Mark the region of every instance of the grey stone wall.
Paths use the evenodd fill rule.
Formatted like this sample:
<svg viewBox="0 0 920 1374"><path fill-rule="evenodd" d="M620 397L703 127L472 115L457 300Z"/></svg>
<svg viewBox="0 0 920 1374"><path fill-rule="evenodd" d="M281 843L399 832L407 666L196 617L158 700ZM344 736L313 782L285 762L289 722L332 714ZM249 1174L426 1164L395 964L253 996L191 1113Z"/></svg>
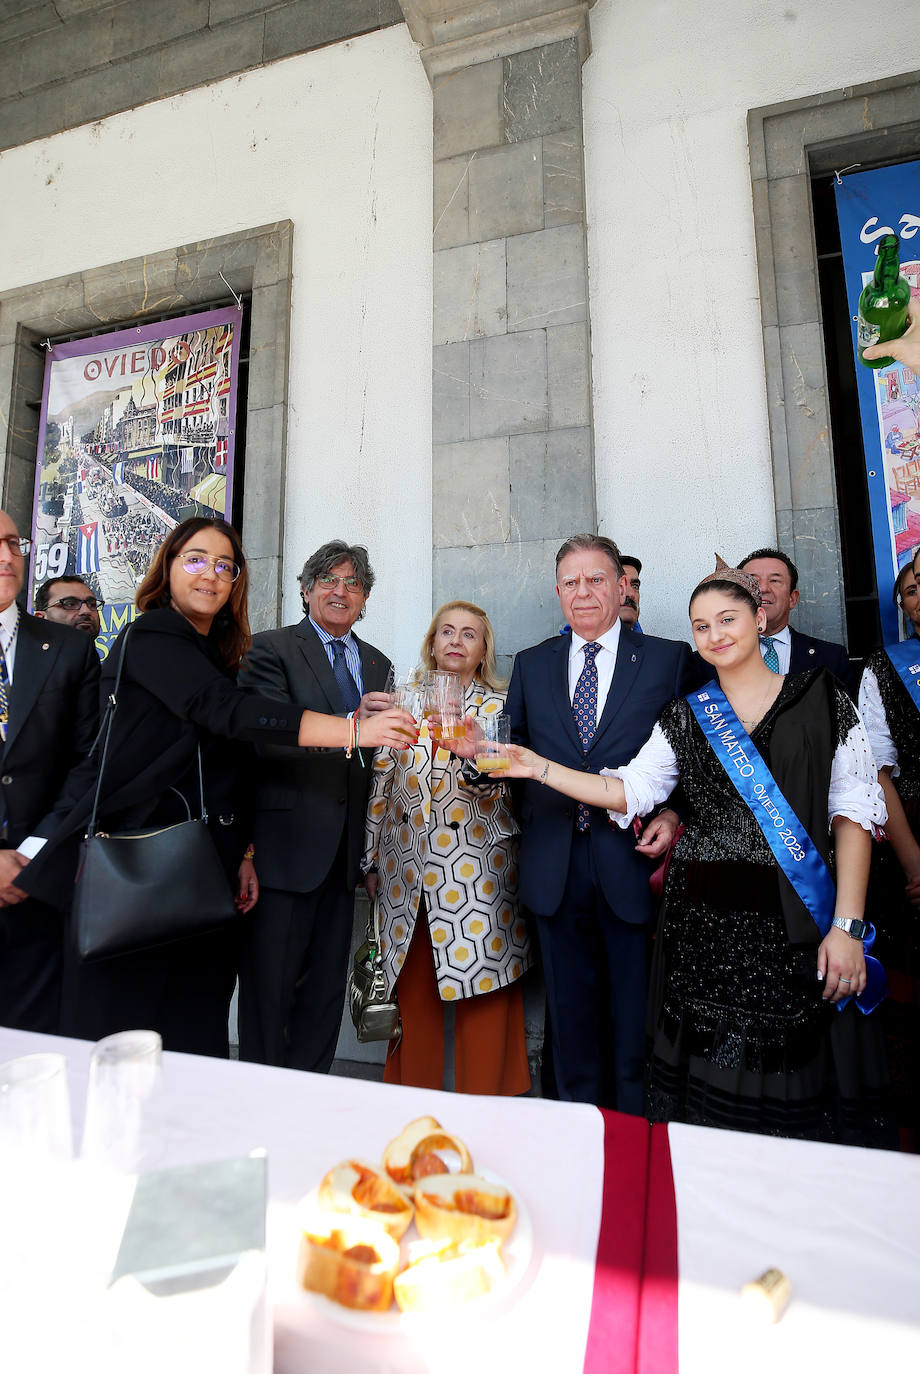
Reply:
<svg viewBox="0 0 920 1374"><path fill-rule="evenodd" d="M5 0L0 7L0 149L15 146L292 55L403 21L398 0L223 0L33 0Z"/></svg>
<svg viewBox="0 0 920 1374"><path fill-rule="evenodd" d="M553 556L562 538L576 530L595 528L595 509L581 95L582 44L571 37L434 76L433 591L435 605L455 595L480 600L493 618L500 650L507 655L552 633L560 616L553 588Z"/></svg>

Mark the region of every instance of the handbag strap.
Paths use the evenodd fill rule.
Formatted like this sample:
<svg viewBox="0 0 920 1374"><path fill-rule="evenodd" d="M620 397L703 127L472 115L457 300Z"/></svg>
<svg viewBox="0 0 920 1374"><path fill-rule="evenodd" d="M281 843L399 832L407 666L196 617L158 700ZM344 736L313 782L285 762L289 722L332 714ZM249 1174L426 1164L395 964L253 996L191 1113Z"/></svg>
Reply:
<svg viewBox="0 0 920 1374"><path fill-rule="evenodd" d="M112 690L107 699L105 717L100 727L94 747L94 752L100 737L104 736L91 816L86 837L95 836L98 809L102 791L102 782L108 751L126 655L128 638L135 621L131 621L124 631L121 640L121 651L115 680ZM205 805L202 762L200 740L196 743L200 797L200 819L206 824L208 817ZM169 788L180 796L191 819L191 812L185 797L175 788Z"/></svg>

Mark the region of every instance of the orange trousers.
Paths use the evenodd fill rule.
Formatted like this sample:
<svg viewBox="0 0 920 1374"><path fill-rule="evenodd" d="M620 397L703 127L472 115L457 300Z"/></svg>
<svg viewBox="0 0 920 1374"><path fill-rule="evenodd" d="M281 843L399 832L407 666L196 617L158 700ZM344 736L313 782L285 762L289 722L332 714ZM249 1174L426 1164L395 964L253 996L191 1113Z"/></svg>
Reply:
<svg viewBox="0 0 920 1374"><path fill-rule="evenodd" d="M518 1095L528 1091L531 1082L527 1058L521 981L489 993L455 1000L454 1090L464 1093L487 1095ZM443 1080L445 1044L444 1009L447 1004L439 996L426 910L420 909L408 952L396 986L403 1030L402 1039L386 1060L384 1082L441 1090Z"/></svg>

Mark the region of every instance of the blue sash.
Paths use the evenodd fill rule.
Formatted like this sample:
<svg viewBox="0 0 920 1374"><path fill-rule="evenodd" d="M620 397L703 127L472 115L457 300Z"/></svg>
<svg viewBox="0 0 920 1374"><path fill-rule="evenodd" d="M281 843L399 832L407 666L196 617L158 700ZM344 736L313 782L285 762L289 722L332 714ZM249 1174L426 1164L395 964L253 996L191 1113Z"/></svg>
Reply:
<svg viewBox="0 0 920 1374"><path fill-rule="evenodd" d="M915 706L920 710L920 641L912 637L896 645L886 646L885 651L909 694Z"/></svg>
<svg viewBox="0 0 920 1374"><path fill-rule="evenodd" d="M699 691L689 694L686 699L706 739L742 800L754 816L780 868L806 907L823 939L831 928L836 898L835 887L826 863L780 790L770 770L745 731L718 684L713 680ZM870 924L863 944L866 960L866 988L856 1004L863 1013L870 1013L887 994L887 979L879 961L867 953L874 943L876 931ZM850 999L846 998L835 1004L840 1011Z"/></svg>

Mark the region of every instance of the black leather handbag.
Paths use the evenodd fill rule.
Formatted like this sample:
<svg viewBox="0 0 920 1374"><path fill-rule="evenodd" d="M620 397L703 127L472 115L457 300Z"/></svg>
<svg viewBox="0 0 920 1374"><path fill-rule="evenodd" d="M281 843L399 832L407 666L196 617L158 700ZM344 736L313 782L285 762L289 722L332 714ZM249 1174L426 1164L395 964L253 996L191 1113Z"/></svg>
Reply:
<svg viewBox="0 0 920 1374"><path fill-rule="evenodd" d="M73 903L73 930L78 955L85 963L151 948L210 931L236 919L233 893L207 826L200 745L197 750L201 816L193 818L187 801L179 791L189 819L166 827L111 834L96 829L103 777L129 636L126 632L117 675L100 732L103 744L91 819L82 847Z"/></svg>

